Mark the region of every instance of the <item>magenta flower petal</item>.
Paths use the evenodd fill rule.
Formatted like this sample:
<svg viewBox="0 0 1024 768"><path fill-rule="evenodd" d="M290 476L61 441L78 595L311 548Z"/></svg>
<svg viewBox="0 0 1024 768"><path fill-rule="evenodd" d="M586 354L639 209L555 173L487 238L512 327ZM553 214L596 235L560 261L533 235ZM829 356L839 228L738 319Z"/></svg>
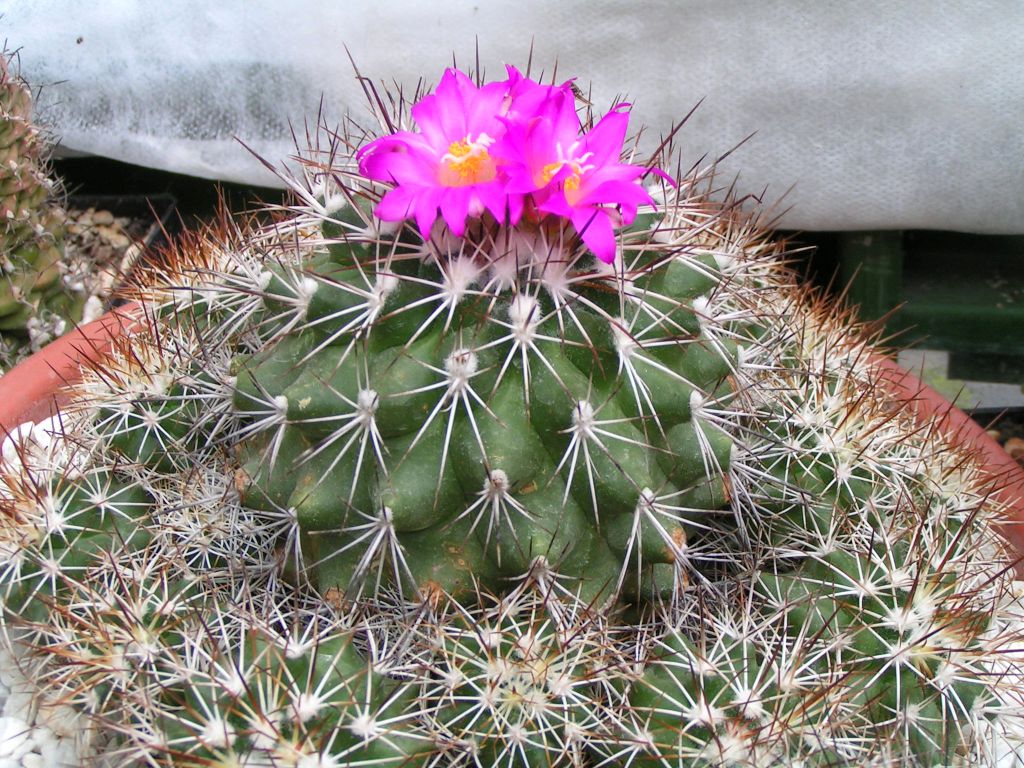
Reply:
<svg viewBox="0 0 1024 768"><path fill-rule="evenodd" d="M536 117L525 123L509 123L504 139L495 146L493 154L505 163L504 171L508 178L506 187L509 191L527 194L540 190L549 183L551 179L545 179L543 170L553 155L554 139L553 126L549 118L543 117Z"/></svg>
<svg viewBox="0 0 1024 768"><path fill-rule="evenodd" d="M621 209L624 221L628 225L635 217L637 208L644 204L653 204L653 200L645 189L636 182L644 173L645 169L636 166L618 165L594 173L587 181L586 185L581 185L578 197L572 197L574 207L583 207L613 203ZM563 196L571 196L571 192Z"/></svg>
<svg viewBox="0 0 1024 768"><path fill-rule="evenodd" d="M491 84L489 91L482 91L463 73L454 69L447 69L434 92L422 98L411 110L411 115L428 143L439 150L464 137L475 129L477 134L493 124L506 88L501 83ZM485 98L485 94L490 96L489 100ZM481 101L489 102L481 105ZM485 119L481 119L482 111Z"/></svg>
<svg viewBox="0 0 1024 768"><path fill-rule="evenodd" d="M396 184L413 183L423 185L431 183L434 176L432 156L429 148L422 146L420 141L408 141L402 137L394 136L373 143L364 148L364 152L358 157L360 171L369 178Z"/></svg>
<svg viewBox="0 0 1024 768"><path fill-rule="evenodd" d="M388 191L381 200L375 210L375 215L383 221L401 221L411 217L415 207L415 197L410 187L399 186Z"/></svg>
<svg viewBox="0 0 1024 768"><path fill-rule="evenodd" d="M514 122L506 119L507 130L504 138L495 148L495 155L507 163L503 169L508 177L507 190L531 194L538 211L572 221L585 244L604 262L614 259L615 245L614 226L632 222L640 205L654 203L638 181L647 172L644 167L620 162L629 119L627 105L620 105L604 116L592 130L582 136L572 102L558 101L552 97L538 103L539 114L529 121Z"/></svg>
<svg viewBox="0 0 1024 768"><path fill-rule="evenodd" d="M465 233L465 221L474 197L471 187L452 187L443 190L440 195L439 203L441 214L453 235L460 237Z"/></svg>
<svg viewBox="0 0 1024 768"><path fill-rule="evenodd" d="M437 212L443 192L437 188L421 188L415 196L413 212L420 232L424 239L428 238L434 222L437 217Z"/></svg>
<svg viewBox="0 0 1024 768"><path fill-rule="evenodd" d="M432 225L435 219L440 196L438 192L431 188L414 187L406 185L389 190L383 197L373 213L383 221L402 221L409 218L414 218L421 233L425 238L429 236Z"/></svg>
<svg viewBox="0 0 1024 768"><path fill-rule="evenodd" d="M524 204L524 194L510 194L506 188L495 185L477 188L477 193L482 206L487 210L500 222L515 225L521 217Z"/></svg>
<svg viewBox="0 0 1024 768"><path fill-rule="evenodd" d="M357 154L361 173L373 180L389 183L405 190L401 195L386 194L377 211L379 217L395 217L404 205L408 215L415 216L420 232L427 236L439 213L456 236L463 234L467 217L481 215L485 209L504 214L507 204L504 194L505 178L489 150L507 129L501 119L509 105L509 83L501 82L478 86L463 73L449 68L434 91L422 99L410 110L420 132L405 131L375 140ZM513 207L521 212L521 203Z"/></svg>
<svg viewBox="0 0 1024 768"><path fill-rule="evenodd" d="M524 209L526 196L523 194L506 194L507 212L507 223L511 225L516 225L521 219ZM497 217L499 221L503 221L503 217Z"/></svg>
<svg viewBox="0 0 1024 768"><path fill-rule="evenodd" d="M557 85L544 85L524 77L513 67L508 67L509 76L508 85L508 109L504 117L507 123L527 122L537 116L546 116L550 118L557 116L571 124L573 133L579 133L580 123L575 111L575 104L570 81Z"/></svg>
<svg viewBox="0 0 1024 768"><path fill-rule="evenodd" d="M410 111L418 130L403 131L375 140L356 154L361 172L370 179L393 185L378 205L376 214L387 221L413 218L426 238L439 214L455 236L464 236L467 219L479 217L486 211L504 224L517 224L527 208L572 222L585 244L603 261L614 259L615 227L632 222L640 205L654 202L638 182L648 169L620 161L628 124L628 104L619 104L583 135L570 82L549 86L527 78L514 67L507 67L507 80L480 86L459 70L447 69L434 92L424 96Z"/></svg>
<svg viewBox="0 0 1024 768"><path fill-rule="evenodd" d="M612 263L615 257L616 249L616 238L609 210L602 208L594 208L587 210L578 210L573 213L571 221L585 244L599 260L605 263Z"/></svg>
<svg viewBox="0 0 1024 768"><path fill-rule="evenodd" d="M583 138L583 151L593 153L592 157L587 161L598 167L602 167L612 164L619 164L628 124L629 116L628 112L622 111L627 105L619 104L602 118Z"/></svg>
<svg viewBox="0 0 1024 768"><path fill-rule="evenodd" d="M537 204L538 210L566 219L571 219L578 209L568 203L564 195L561 191L557 191L550 194ZM579 210L585 210L587 206L583 206Z"/></svg>
<svg viewBox="0 0 1024 768"><path fill-rule="evenodd" d="M465 74L450 68L442 78L435 92L421 99L411 110L411 114L427 143L438 153L439 158L444 155L453 143L460 141L477 141L482 134L494 139L503 131L503 126L498 118L504 106L508 88L504 82L492 83L478 88Z"/></svg>

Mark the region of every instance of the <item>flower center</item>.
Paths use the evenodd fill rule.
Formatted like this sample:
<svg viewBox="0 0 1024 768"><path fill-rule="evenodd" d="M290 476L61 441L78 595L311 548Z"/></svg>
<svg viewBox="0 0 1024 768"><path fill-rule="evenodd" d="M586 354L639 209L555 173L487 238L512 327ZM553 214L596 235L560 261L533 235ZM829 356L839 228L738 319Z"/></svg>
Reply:
<svg viewBox="0 0 1024 768"><path fill-rule="evenodd" d="M570 171L569 175L562 179L562 190L572 192L579 190L582 176L596 167L592 164L585 163L593 156L593 152L587 152L578 157L574 156L579 147L579 142L574 142L569 148L568 154L566 154L560 142L555 145L559 157L557 161L544 165L542 169L542 185L548 184L564 168L568 167Z"/></svg>
<svg viewBox="0 0 1024 768"><path fill-rule="evenodd" d="M441 157L440 180L443 185L456 187L489 182L496 178L496 166L487 149L495 140L485 133L481 133L474 142L468 134L465 138L450 143L446 154Z"/></svg>

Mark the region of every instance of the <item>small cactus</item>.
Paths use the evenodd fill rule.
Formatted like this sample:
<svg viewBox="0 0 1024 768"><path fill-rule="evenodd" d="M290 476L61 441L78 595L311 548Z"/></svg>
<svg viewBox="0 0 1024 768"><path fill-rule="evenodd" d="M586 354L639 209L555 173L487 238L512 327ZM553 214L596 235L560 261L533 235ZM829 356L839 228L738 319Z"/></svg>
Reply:
<svg viewBox="0 0 1024 768"><path fill-rule="evenodd" d="M229 221L185 239L135 287L147 322L83 376L54 436L12 443L5 454L2 581L8 634L29 653L42 700L62 700L92 718L106 754L148 765L394 766L995 765L994 736L1018 719L1024 691L1007 550L993 527L1003 510L977 461L933 424L917 422L881 389L870 349L848 314L797 288L783 261L788 251L733 201L711 202L709 173L674 180L622 152L627 112L578 120L570 86L542 85L510 69L506 80L482 85L452 71L410 111L419 134L404 114L381 116L389 132L355 151L342 136L310 151L301 179L286 175L297 198L269 227Z"/></svg>
<svg viewBox="0 0 1024 768"><path fill-rule="evenodd" d="M56 202L56 185L49 175L46 163L48 149L44 136L33 121L31 89L15 70L13 58L4 53L0 55L0 275L0 331L6 338L7 356L14 360L14 347L31 341L33 350L64 331L68 323L81 317L85 296L77 296L64 286L64 211Z"/></svg>

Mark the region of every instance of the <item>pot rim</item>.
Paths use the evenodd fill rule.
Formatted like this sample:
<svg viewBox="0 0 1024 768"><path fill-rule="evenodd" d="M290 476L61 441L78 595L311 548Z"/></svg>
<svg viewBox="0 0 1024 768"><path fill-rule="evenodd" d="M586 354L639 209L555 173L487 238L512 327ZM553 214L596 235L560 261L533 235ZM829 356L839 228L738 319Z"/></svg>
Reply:
<svg viewBox="0 0 1024 768"><path fill-rule="evenodd" d="M131 302L106 313L96 320L77 327L42 348L0 376L0 434L7 436L27 421L40 422L56 414L66 399L63 391L65 386L80 381L82 365L98 361L110 351L115 340L143 326L142 309L138 303Z"/></svg>

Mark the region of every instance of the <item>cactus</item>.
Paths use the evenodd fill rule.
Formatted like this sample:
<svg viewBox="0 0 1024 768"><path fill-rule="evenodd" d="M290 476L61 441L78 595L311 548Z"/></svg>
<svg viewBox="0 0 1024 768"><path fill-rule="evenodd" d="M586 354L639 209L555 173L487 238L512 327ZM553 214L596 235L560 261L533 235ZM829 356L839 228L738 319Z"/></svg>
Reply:
<svg viewBox="0 0 1024 768"><path fill-rule="evenodd" d="M77 384L52 439L38 429L5 450L2 583L8 636L26 652L43 701L58 700L92 717L103 752L119 760L161 765L630 766L995 764L1024 702L1008 553L994 526L1003 510L975 459L941 430L893 407L851 316L796 287L784 261L788 250L733 200L712 202L709 172L674 180L621 158L626 116L621 107L580 125L569 86L543 86L510 69L507 80L482 85L452 71L410 113L422 132L394 131L409 115L381 115L389 132L351 154L344 137L312 149L299 177L282 172L296 199L270 226L228 221L185 239L135 286L147 321ZM506 110L499 126L480 108L458 123L459 108L479 103ZM445 109L456 127L431 123Z"/></svg>
<svg viewBox="0 0 1024 768"><path fill-rule="evenodd" d="M617 306L610 276L576 288L570 275L583 253L553 254L542 244L541 263L525 265L523 253L501 253L500 233L490 233L446 262L391 258L382 265L352 260L360 247L350 242L330 246L321 264L264 272L270 306L300 302L296 327L271 350L235 361L235 408L266 437L243 443L244 500L251 507L294 509L318 587L359 591L379 553L390 551L390 587L465 593L473 580L489 582L524 572L537 557L556 563L562 576L588 582L587 594L635 582L663 564L672 575L666 585L686 571L686 545L699 549L708 536L730 535L721 519L732 439L693 407L708 408L728 399L735 352L729 341L703 332L692 303L715 282L703 273L710 258L686 257L650 270L636 290L654 292L669 280L682 287L662 300L671 310ZM501 269L517 276L507 293L476 286L497 285ZM555 281L569 281L554 299ZM520 273L502 261L518 260ZM639 258L658 260L658 256L641 251Z"/></svg>
<svg viewBox="0 0 1024 768"><path fill-rule="evenodd" d="M81 317L85 296L68 291L64 283L64 211L54 200L57 185L48 175L46 139L33 121L31 89L15 70L14 60L5 52L0 55L0 223L0 250L2 277L0 281L0 331L6 338L5 366L16 359L16 349L28 342L33 350L63 332L67 325Z"/></svg>
<svg viewBox="0 0 1024 768"><path fill-rule="evenodd" d="M629 657L624 653L621 628L610 626L606 618L588 610L575 596L569 599L551 586L542 568L533 571L502 598L478 599L476 608L447 604L443 612L417 624L413 634L422 653L421 665L428 673L419 689L419 699L431 704L424 717L436 741L482 765L583 765L587 762L590 745L616 721L630 673Z"/></svg>

